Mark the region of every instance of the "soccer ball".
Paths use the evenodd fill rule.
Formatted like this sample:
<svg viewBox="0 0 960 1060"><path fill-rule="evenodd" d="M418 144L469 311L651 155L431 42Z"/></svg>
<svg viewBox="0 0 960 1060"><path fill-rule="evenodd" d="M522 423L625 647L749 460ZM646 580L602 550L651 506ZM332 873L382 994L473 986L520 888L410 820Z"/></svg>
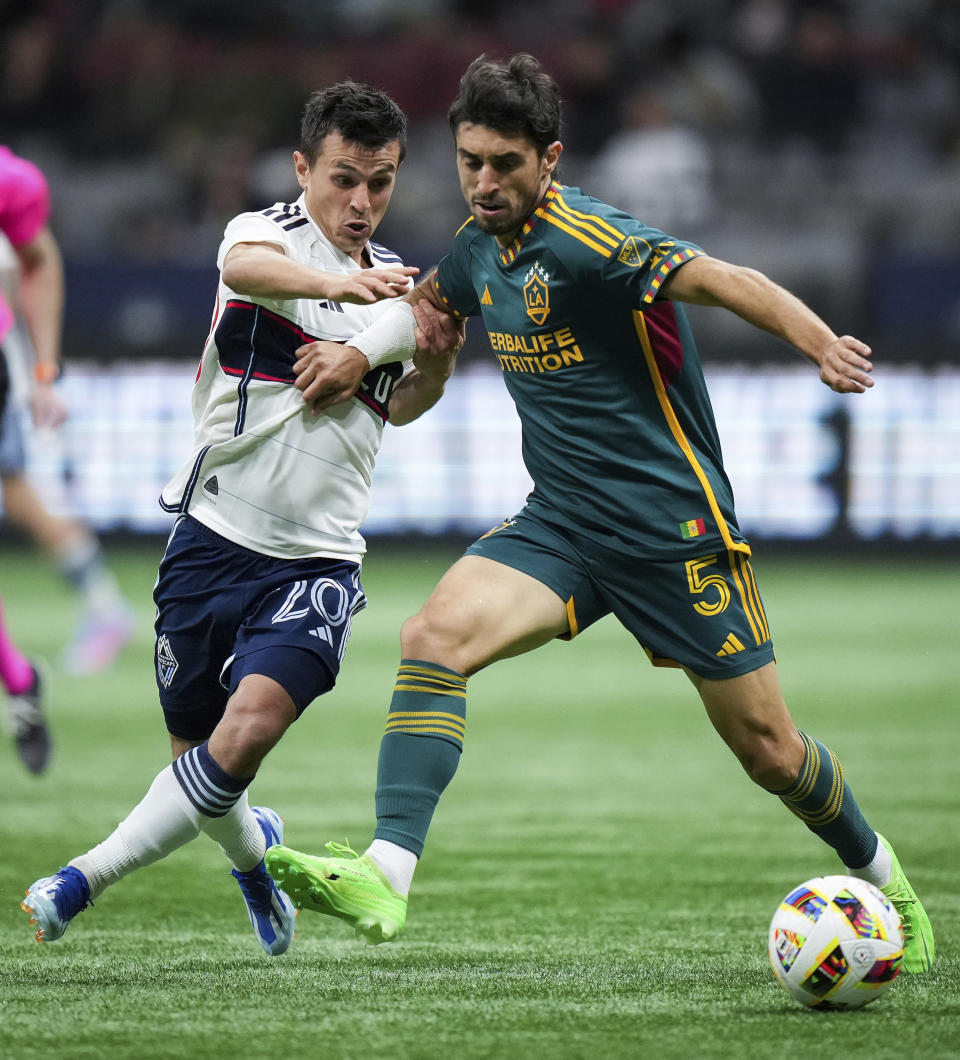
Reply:
<svg viewBox="0 0 960 1060"><path fill-rule="evenodd" d="M820 1010L856 1009L885 993L899 973L903 955L903 934L899 915L884 894L869 882L850 876L839 875L813 878L793 889L779 904L769 928L768 953L773 972L785 989L802 1005Z"/></svg>

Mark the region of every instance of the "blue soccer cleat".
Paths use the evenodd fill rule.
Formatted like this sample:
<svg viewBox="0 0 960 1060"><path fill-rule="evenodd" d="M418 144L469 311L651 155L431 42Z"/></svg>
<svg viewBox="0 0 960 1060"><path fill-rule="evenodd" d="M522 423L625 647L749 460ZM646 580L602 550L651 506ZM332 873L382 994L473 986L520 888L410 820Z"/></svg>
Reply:
<svg viewBox="0 0 960 1060"><path fill-rule="evenodd" d="M232 874L237 880L243 895L254 932L263 949L268 955L277 956L285 952L290 946L294 933L296 910L289 898L275 883L266 870L263 859L255 868L247 872L232 870ZM283 837L283 822L275 812L265 807L253 807L252 812L257 819L265 838L267 849L281 842Z"/></svg>
<svg viewBox="0 0 960 1060"><path fill-rule="evenodd" d="M93 905L86 877L76 868L68 866L60 869L52 876L39 879L27 890L25 899L20 903L22 909L32 915L29 923L37 925L36 938L38 943L51 942L61 938L72 919L88 905Z"/></svg>

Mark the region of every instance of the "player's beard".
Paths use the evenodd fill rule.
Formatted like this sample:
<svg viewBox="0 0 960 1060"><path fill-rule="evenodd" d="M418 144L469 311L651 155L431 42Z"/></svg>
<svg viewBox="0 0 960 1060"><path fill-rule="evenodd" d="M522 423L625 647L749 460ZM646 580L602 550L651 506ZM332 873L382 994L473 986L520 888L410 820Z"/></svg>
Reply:
<svg viewBox="0 0 960 1060"><path fill-rule="evenodd" d="M505 211L501 216L492 218L481 214L475 208L472 212L479 228L487 234L500 238L509 237L506 242L511 242L535 208L537 200L535 195L530 197L514 209Z"/></svg>

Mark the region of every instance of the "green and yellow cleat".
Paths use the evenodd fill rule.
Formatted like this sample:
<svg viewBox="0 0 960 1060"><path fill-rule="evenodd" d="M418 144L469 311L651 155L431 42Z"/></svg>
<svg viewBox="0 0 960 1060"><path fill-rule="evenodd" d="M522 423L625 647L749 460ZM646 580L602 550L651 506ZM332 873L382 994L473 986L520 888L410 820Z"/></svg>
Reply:
<svg viewBox="0 0 960 1060"><path fill-rule="evenodd" d="M892 863L890 882L881 889L897 910L903 927L904 941L903 970L914 974L929 971L933 965L935 949L933 933L929 918L904 873L890 843L878 833L878 838L890 855Z"/></svg>
<svg viewBox="0 0 960 1060"><path fill-rule="evenodd" d="M274 846L267 850L265 860L267 871L298 907L341 918L354 925L356 933L372 945L393 941L402 931L406 918L407 899L392 888L383 872L367 854L359 856L348 846L329 841L325 847L335 856L325 857L306 854L281 845Z"/></svg>

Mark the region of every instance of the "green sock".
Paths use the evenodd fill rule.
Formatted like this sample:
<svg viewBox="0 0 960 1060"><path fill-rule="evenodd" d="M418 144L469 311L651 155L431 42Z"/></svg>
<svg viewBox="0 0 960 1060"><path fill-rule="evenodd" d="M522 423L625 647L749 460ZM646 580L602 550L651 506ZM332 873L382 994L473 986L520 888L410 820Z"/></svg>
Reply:
<svg viewBox="0 0 960 1060"><path fill-rule="evenodd" d="M406 659L401 661L379 756L376 798L377 825L374 838L388 840L420 856L439 797L452 778L459 764L465 728L466 680L464 676L438 664L419 660Z"/></svg>
<svg viewBox="0 0 960 1060"><path fill-rule="evenodd" d="M844 778L842 767L833 752L818 741L800 731L806 749L805 758L795 783L784 791L775 792L789 809L806 824L808 828L835 849L844 865L850 868L859 868L868 864L875 855L878 842L876 834L866 821Z"/></svg>

